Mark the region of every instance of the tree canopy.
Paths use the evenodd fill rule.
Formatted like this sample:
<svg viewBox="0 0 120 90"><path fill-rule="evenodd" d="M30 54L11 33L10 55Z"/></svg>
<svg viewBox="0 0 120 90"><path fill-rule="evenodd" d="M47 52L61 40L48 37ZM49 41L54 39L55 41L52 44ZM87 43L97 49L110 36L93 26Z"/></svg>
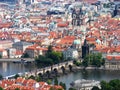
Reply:
<svg viewBox="0 0 120 90"><path fill-rule="evenodd" d="M58 79L56 77L54 80L54 85L58 85Z"/></svg>
<svg viewBox="0 0 120 90"><path fill-rule="evenodd" d="M94 54L90 54L85 57L82 63L83 66L86 67L89 65L93 65L97 67L99 67L104 64L104 59L102 58L102 54L100 53L92 53Z"/></svg>
<svg viewBox="0 0 120 90"><path fill-rule="evenodd" d="M2 58L2 55L0 55L0 58Z"/></svg>
<svg viewBox="0 0 120 90"><path fill-rule="evenodd" d="M48 66L59 63L60 62L63 60L63 56L61 52L59 52L53 51L52 46L49 46L46 54L44 55L46 56L40 55L37 57L35 59L37 66L41 67L42 66Z"/></svg>
<svg viewBox="0 0 120 90"><path fill-rule="evenodd" d="M3 77L0 73L0 80L4 79L3 78Z"/></svg>
<svg viewBox="0 0 120 90"><path fill-rule="evenodd" d="M23 53L22 58L29 58L30 56L29 57L28 53Z"/></svg>
<svg viewBox="0 0 120 90"><path fill-rule="evenodd" d="M64 90L66 90L66 84L62 82L61 82L58 84L64 88Z"/></svg>
<svg viewBox="0 0 120 90"><path fill-rule="evenodd" d="M101 84L100 82L101 86L101 90L120 90L120 80L119 79L116 79L112 80L108 81L110 82L102 81L101 80Z"/></svg>
<svg viewBox="0 0 120 90"><path fill-rule="evenodd" d="M0 89L0 90L4 90L1 86Z"/></svg>
<svg viewBox="0 0 120 90"><path fill-rule="evenodd" d="M16 79L21 76L18 74L17 74L13 77Z"/></svg>

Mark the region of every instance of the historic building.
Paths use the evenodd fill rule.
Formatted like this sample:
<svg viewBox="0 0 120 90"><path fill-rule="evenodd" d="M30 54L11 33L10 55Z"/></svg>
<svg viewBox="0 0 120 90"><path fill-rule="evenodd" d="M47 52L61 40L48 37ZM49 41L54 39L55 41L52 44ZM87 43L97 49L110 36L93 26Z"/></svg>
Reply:
<svg viewBox="0 0 120 90"><path fill-rule="evenodd" d="M105 69L110 70L120 70L120 55L107 55L105 62Z"/></svg>
<svg viewBox="0 0 120 90"><path fill-rule="evenodd" d="M84 43L82 46L82 58L83 58L87 55L89 54L89 46L86 39L85 38Z"/></svg>
<svg viewBox="0 0 120 90"><path fill-rule="evenodd" d="M81 8L74 8L72 14L72 25L74 26L78 26L82 25L83 21L83 13Z"/></svg>
<svg viewBox="0 0 120 90"><path fill-rule="evenodd" d="M14 49L15 48L17 50L21 50L23 53L28 46L32 46L34 44L30 43L21 41L19 42L17 42L12 45Z"/></svg>
<svg viewBox="0 0 120 90"><path fill-rule="evenodd" d="M68 48L67 50L63 51L63 55L66 60L69 59L78 59L79 55L77 50L72 48Z"/></svg>

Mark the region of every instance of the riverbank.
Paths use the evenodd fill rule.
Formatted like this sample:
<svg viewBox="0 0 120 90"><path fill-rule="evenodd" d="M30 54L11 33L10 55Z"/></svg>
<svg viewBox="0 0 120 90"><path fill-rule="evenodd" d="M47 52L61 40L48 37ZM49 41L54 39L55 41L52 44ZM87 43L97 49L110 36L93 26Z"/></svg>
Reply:
<svg viewBox="0 0 120 90"><path fill-rule="evenodd" d="M32 61L30 62L34 61L34 58L2 58L1 60L0 58L0 62L9 62L20 61L22 59L28 61Z"/></svg>

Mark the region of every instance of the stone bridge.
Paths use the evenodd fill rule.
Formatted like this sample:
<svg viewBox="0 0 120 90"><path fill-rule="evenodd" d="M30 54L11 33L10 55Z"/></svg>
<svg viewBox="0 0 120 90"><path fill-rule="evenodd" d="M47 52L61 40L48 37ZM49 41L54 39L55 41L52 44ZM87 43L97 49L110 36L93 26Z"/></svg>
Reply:
<svg viewBox="0 0 120 90"><path fill-rule="evenodd" d="M44 67L46 68L37 69L31 72L26 72L26 75L30 76L33 75L34 76L39 74L43 74L47 72L51 72L55 70L57 71L62 70L62 68L66 69L69 68L70 65L72 68L73 64L73 61L66 61L68 62L64 62L62 63L56 64L52 66Z"/></svg>

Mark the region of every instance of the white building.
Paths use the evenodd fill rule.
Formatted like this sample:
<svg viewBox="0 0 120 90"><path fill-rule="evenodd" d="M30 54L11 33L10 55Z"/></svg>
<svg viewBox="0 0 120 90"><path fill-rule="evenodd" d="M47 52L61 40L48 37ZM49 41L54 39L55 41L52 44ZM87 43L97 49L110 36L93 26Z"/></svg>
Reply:
<svg viewBox="0 0 120 90"><path fill-rule="evenodd" d="M97 88L102 88L100 86L100 82L99 81L91 80L87 80L81 79L83 80L77 80L71 83L71 86L75 88L77 90L90 90L95 86L99 87Z"/></svg>
<svg viewBox="0 0 120 90"><path fill-rule="evenodd" d="M34 44L26 42L19 41L21 42L17 42L12 45L14 49L15 48L17 50L21 50L23 53L25 50L28 46L32 46Z"/></svg>
<svg viewBox="0 0 120 90"><path fill-rule="evenodd" d="M63 51L63 55L65 59L76 59L80 56L79 55L77 50L72 48L68 48L67 50Z"/></svg>
<svg viewBox="0 0 120 90"><path fill-rule="evenodd" d="M0 49L0 56L2 56L2 58L7 58L7 51L4 49Z"/></svg>
<svg viewBox="0 0 120 90"><path fill-rule="evenodd" d="M8 58L15 58L16 50L15 48L11 48L7 49Z"/></svg>

